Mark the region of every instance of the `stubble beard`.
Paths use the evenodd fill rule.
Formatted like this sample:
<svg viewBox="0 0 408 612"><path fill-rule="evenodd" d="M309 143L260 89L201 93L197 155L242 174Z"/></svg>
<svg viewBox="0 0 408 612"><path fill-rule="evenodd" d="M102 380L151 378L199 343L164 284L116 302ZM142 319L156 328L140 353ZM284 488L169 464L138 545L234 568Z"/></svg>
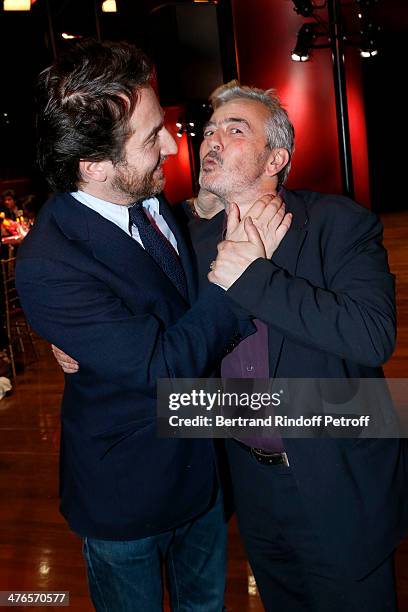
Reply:
<svg viewBox="0 0 408 612"><path fill-rule="evenodd" d="M254 187L261 177L263 173L268 153L267 151L263 151L258 155L254 161L254 167L250 170L246 170L242 167L237 166L231 169L223 172L223 164L222 160L217 160L219 164L214 170L205 171L201 165L199 180L200 187L226 201L234 201L235 194L244 192ZM222 176L214 176L219 168L221 168ZM215 158L215 155L208 155Z"/></svg>
<svg viewBox="0 0 408 612"><path fill-rule="evenodd" d="M221 183L215 179L211 181L211 176L208 174L204 174L202 170L201 170L199 178L199 183L200 187L217 196L222 199L226 199L226 197L229 192L228 187L225 182Z"/></svg>
<svg viewBox="0 0 408 612"><path fill-rule="evenodd" d="M162 191L165 183L164 177L159 179L155 176L155 172L165 159L161 158L153 170L141 177L136 168L130 165L125 162L117 165L115 175L112 181L112 189L123 196L131 203L157 195Z"/></svg>

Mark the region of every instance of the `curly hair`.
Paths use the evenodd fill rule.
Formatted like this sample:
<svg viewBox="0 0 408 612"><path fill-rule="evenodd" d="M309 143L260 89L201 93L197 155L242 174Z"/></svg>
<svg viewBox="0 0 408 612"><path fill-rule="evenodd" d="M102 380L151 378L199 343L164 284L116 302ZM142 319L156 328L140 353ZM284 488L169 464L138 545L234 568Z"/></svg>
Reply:
<svg viewBox="0 0 408 612"><path fill-rule="evenodd" d="M74 191L81 183L79 161L83 159L96 161L111 160L114 164L123 161L125 142L130 135L129 120L137 101L140 89L148 85L152 77L152 65L144 53L132 45L124 42L100 42L93 40L84 40L75 44L52 65L43 71L39 77L37 101L38 163L53 191Z"/></svg>

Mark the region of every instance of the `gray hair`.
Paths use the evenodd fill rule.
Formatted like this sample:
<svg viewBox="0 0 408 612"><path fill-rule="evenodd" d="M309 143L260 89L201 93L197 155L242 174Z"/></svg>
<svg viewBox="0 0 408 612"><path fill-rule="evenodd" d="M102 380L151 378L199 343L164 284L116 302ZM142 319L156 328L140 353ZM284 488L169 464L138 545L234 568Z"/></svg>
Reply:
<svg viewBox="0 0 408 612"><path fill-rule="evenodd" d="M281 104L273 89L262 90L258 88L241 85L237 80L233 80L228 83L221 86L214 90L210 96L210 102L214 110L231 101L238 99L246 99L258 101L264 105L268 110L270 115L266 122L265 131L268 146L271 150L275 148L283 148L287 150L289 154L289 163L278 173L278 187L282 186L289 174L291 163L291 159L294 149L294 128L289 119L288 114Z"/></svg>

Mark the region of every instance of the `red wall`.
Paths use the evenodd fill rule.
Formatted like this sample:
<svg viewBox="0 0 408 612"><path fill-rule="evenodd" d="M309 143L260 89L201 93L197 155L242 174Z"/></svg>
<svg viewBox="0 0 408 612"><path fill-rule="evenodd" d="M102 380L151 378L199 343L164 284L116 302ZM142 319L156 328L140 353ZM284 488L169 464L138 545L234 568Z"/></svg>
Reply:
<svg viewBox="0 0 408 612"><path fill-rule="evenodd" d="M342 192L341 183L331 57L330 49L315 49L309 62L293 62L290 57L296 40L296 34L305 20L294 12L292 2L288 0L257 0L253 3L246 0L232 0L235 33L240 79L242 83L265 88L274 87L288 111L296 129L296 148L290 176L287 185L292 188L305 188L328 192ZM346 55L347 87L356 200L369 207L368 165L359 53L356 49L349 49ZM321 17L326 18L325 11L318 11Z"/></svg>

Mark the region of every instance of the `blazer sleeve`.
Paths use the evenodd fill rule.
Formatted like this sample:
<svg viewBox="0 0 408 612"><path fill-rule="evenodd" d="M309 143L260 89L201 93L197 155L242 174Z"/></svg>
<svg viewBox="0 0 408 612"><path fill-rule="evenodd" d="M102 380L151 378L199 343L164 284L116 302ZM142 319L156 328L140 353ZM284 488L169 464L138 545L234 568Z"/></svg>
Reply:
<svg viewBox="0 0 408 612"><path fill-rule="evenodd" d="M42 336L79 361L82 375L110 379L125 388L155 389L157 378L178 377L194 378L207 375L214 365L240 338L239 327L245 328L245 323L239 322L230 307L230 299L222 289L213 285L201 297L175 324L166 327L154 313L149 311L149 304L141 298L141 311L136 315L129 311L123 301L100 280L88 274L61 262L42 259L22 259L18 262L16 281L23 308L32 327ZM248 320L248 329L253 328Z"/></svg>
<svg viewBox="0 0 408 612"><path fill-rule="evenodd" d="M382 245L382 227L377 217L364 211L364 214L344 214L340 224L333 222L328 240L329 247L323 255L324 286L316 286L307 279L292 275L271 261L260 259L255 261L227 292L234 300L252 314L268 323L285 336L293 340L358 363L373 367L381 366L391 355L395 345L396 325L394 276L389 272L386 252Z"/></svg>

